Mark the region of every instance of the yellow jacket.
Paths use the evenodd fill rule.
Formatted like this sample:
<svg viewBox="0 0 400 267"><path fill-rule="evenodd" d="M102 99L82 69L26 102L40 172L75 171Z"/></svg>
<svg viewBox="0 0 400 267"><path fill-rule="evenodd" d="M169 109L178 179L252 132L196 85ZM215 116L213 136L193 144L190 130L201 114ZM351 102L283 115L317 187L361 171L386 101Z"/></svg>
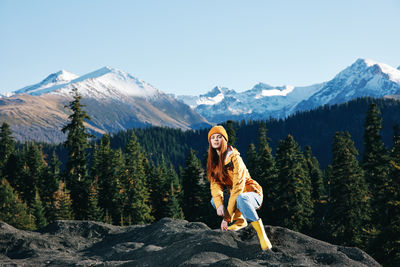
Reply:
<svg viewBox="0 0 400 267"><path fill-rule="evenodd" d="M228 178L223 182L216 181L215 179L211 179L210 184L211 193L216 209L223 203L223 194L224 188L229 189L230 199L229 197L228 207L226 207L228 214L225 215L225 220L231 223L236 207L236 200L239 195L244 192L255 192L260 195L262 200L263 196L262 187L254 180L251 177L241 157L239 152L233 147L229 146L227 150L227 155L224 164L227 169L228 174Z"/></svg>

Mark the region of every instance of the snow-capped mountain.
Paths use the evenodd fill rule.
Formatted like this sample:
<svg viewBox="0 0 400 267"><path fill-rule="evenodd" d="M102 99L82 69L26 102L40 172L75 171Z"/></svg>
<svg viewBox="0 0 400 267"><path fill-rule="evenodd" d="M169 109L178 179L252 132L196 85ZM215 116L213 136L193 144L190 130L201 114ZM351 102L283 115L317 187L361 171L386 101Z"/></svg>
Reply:
<svg viewBox="0 0 400 267"><path fill-rule="evenodd" d="M285 86L275 87L262 83L257 83L252 89L238 93L236 91L221 87L216 87L206 94L197 97L193 96L178 96L177 98L192 107L210 121L215 122L219 122L231 119L260 119L272 117L279 118L287 116L293 107L302 100L307 98L317 91L321 89L324 84L319 84L306 87L301 87Z"/></svg>
<svg viewBox="0 0 400 267"><path fill-rule="evenodd" d="M400 70L385 64L359 58L356 62L338 74L330 81L303 87L287 86L275 87L262 83L257 84L250 90L238 93L233 90L220 87L216 87L207 94L198 96L178 96L177 98L191 106L198 112L210 121L218 123L230 119L267 119L271 117L276 118L284 118L298 111L309 110L325 104L331 104L342 103L360 97L368 96L371 97L382 97L400 94Z"/></svg>
<svg viewBox="0 0 400 267"><path fill-rule="evenodd" d="M52 74L37 84L25 87L8 94L10 96L1 98L0 113L0 120L9 122L16 138L20 140L32 140L48 142L61 142L66 137L59 131L67 122L70 111L64 107L72 100L72 89L76 88L82 97L82 103L86 105L85 109L91 118L87 125L88 129L97 134L102 134L106 132L114 132L135 127L156 126L163 126L186 129L191 129L210 125L204 118L187 105L171 97L149 84L136 78L125 72L108 67L105 67L82 76L77 75L63 70Z"/></svg>
<svg viewBox="0 0 400 267"><path fill-rule="evenodd" d="M51 74L38 84L27 86L14 92L13 92L6 94L6 95L10 96L15 94L19 94L26 93L33 95L38 95L55 90L55 87L59 86L60 87L79 77L79 76L70 72L63 70L60 71L52 74Z"/></svg>
<svg viewBox="0 0 400 267"><path fill-rule="evenodd" d="M356 62L338 74L317 92L307 99L305 99L295 107L295 111L299 110L312 109L325 104L331 104L343 103L359 97L370 97L379 98L392 95L396 95L400 93L400 71L388 65L370 60L358 59Z"/></svg>
<svg viewBox="0 0 400 267"><path fill-rule="evenodd" d="M149 84L136 78L129 74L119 70L114 69L110 67L104 67L93 72L87 74L80 77L64 70L52 74L39 83L31 86L28 86L14 92L12 94L20 94L24 93L32 95L40 95L49 93L63 95L70 95L71 89L76 87L82 96L100 99L121 99L121 97L142 97L147 98L155 97L159 95L163 95L163 93Z"/></svg>
<svg viewBox="0 0 400 267"><path fill-rule="evenodd" d="M206 94L198 96L170 96L147 83L125 72L108 67L105 67L82 76L63 70L50 75L40 82L3 95L0 99L0 121L9 122L17 140L33 140L49 142L62 142L66 136L59 131L67 122L70 111L64 107L73 99L71 93L73 88L77 89L91 119L86 126L94 133L114 132L130 128L155 125L190 129L209 125L208 121L217 123L228 120L253 119L284 118L298 111L313 109L321 105L341 103L360 97L389 97L400 100L400 67L396 68L370 60L359 59L335 76L332 80L309 86L273 86L263 83L258 83L250 90L239 92L223 87L216 87Z"/></svg>
<svg viewBox="0 0 400 267"><path fill-rule="evenodd" d="M229 90L228 88L224 87L216 87L206 94L198 96L195 96L183 95L176 97L190 106L190 107L194 108L198 106L203 104L208 105L213 105L217 104L223 100L226 97L238 94L233 90ZM175 95L172 96L175 97Z"/></svg>

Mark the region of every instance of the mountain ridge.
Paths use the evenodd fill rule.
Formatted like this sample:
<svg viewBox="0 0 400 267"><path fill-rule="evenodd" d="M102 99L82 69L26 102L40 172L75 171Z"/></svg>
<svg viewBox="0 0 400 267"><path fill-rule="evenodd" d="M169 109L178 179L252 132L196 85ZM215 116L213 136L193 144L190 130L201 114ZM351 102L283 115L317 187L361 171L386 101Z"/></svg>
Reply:
<svg viewBox="0 0 400 267"><path fill-rule="evenodd" d="M53 73L40 82L6 94L9 96L17 95L25 93L30 95L57 94L68 95L73 87L82 87L84 90L80 92L89 95L87 85L79 86L83 83L89 83L93 86L92 90L100 88L104 90L96 90L98 95L103 95L111 97L115 97L115 94L111 94L107 95L107 90L110 94L110 88L104 88L109 85L121 93L128 96L148 97L158 94L162 94L162 92L149 84L136 78L128 73L106 66L83 75L79 76L64 70ZM98 86L92 84L96 81Z"/></svg>
<svg viewBox="0 0 400 267"><path fill-rule="evenodd" d="M31 140L55 143L63 142L66 137L60 130L68 123L68 115L72 112L66 107L72 99L72 90L76 89L82 97L81 103L86 105L85 109L92 120L85 122L89 132L98 136L107 132L111 133L132 128L154 126L163 126L188 130L211 125L207 120L193 110L187 105L172 98L163 92L149 84L136 78L128 73L109 67L104 67L79 77L66 71L61 71L51 74L39 83L15 91L8 97L0 98L0 120L9 123L16 139L20 141Z"/></svg>
<svg viewBox="0 0 400 267"><path fill-rule="evenodd" d="M226 94L222 91L216 96L209 93L215 91L215 87L211 92L198 96L176 96L177 99L186 103L203 116L212 122L217 123L231 119L237 120L246 119L253 119L285 118L298 111L310 110L322 105L342 103L360 97L384 97L390 95L396 95L400 94L400 70L383 63L379 63L369 59L357 59L354 63L340 72L332 79L328 81L307 86L292 86L288 85L280 86L273 86L263 83L256 84L252 89L242 92L237 93L226 88L230 93Z"/></svg>
<svg viewBox="0 0 400 267"><path fill-rule="evenodd" d="M382 63L378 63L371 60L358 59L356 62L338 74L323 87L323 88L308 99L301 102L296 106L295 110L304 110L305 108L312 109L325 104L333 104L342 103L360 97L372 97L379 98L400 93L400 72L394 68Z"/></svg>
<svg viewBox="0 0 400 267"><path fill-rule="evenodd" d="M30 140L49 142L62 142L66 137L57 133L67 122L66 118L69 111L64 108L72 98L71 92L74 87L78 90L92 120L87 122L92 134L101 135L107 132L112 133L134 127L163 126L187 130L208 127L214 123L219 123L229 120L263 120L271 118L283 119L299 111L311 110L320 106L342 103L361 97L389 97L397 99L400 94L400 70L385 64L366 59L358 59L351 65L340 72L329 81L301 87L287 85L275 86L260 82L247 91L239 92L220 86L215 87L208 93L198 96L180 96L168 95L151 85L125 72L107 66L81 76L63 70L49 75L39 83L24 87L6 95L12 95L0 98L0 120L8 122L19 141ZM44 103L47 101L56 101L57 103ZM58 109L56 113L54 107Z"/></svg>

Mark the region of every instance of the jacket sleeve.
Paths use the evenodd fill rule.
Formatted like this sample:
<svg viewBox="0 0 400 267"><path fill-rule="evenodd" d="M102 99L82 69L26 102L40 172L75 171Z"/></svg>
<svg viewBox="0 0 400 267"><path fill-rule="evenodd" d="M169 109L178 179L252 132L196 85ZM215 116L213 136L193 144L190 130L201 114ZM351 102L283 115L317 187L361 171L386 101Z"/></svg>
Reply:
<svg viewBox="0 0 400 267"><path fill-rule="evenodd" d="M216 181L214 180L216 179L211 179L210 184L211 193L215 206L216 210L222 203L223 205L223 188L222 184Z"/></svg>
<svg viewBox="0 0 400 267"><path fill-rule="evenodd" d="M229 222L231 222L233 218L234 213L237 208L236 205L236 200L240 193L241 194L244 190L245 186L246 178L245 179L246 168L242 159L240 156L236 156L232 157L232 162L234 167L233 171L232 184L232 188L228 204L227 210L228 214L226 214L225 219Z"/></svg>

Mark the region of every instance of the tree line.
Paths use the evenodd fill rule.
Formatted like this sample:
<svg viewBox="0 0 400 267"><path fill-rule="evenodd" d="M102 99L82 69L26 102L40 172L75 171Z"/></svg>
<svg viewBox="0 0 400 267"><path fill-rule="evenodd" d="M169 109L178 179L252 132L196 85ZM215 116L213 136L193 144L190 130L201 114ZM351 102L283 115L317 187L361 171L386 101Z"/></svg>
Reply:
<svg viewBox="0 0 400 267"><path fill-rule="evenodd" d="M106 134L97 142L90 142L91 136L86 132L84 121L90 119L80 102L82 97L76 92L69 107L72 111L67 125L61 130L68 135L64 145L67 150L65 167L60 169L61 163L54 151L51 155L44 153L41 145L33 142L27 142L22 146L16 147L9 124L3 123L0 130L0 174L2 178L0 188L0 220L22 229L39 229L56 220L65 219L94 220L120 225L145 224L167 217L204 222L212 227L218 226L219 220L210 203L211 196L204 169L205 154L201 155L199 159L195 150L189 148L183 167L174 165L162 154L154 156L143 149L135 133L140 131L129 131L129 137L125 133L123 139ZM310 146L301 148L292 135L288 135L277 143L275 153L270 146L271 141L266 123L258 123L258 140L249 144L245 158L247 166L253 178L260 183L264 191L264 203L259 213L265 223L289 228L336 244L360 247L368 252L384 265L393 266L400 263L400 134L396 125L393 132L393 144L390 149L386 148L381 138L382 120L378 105L371 103L366 113L364 127L363 156L360 157L350 134L344 131L335 132L331 146L332 159L329 165L322 169ZM230 121L224 124L230 137L229 145L235 145L242 138L237 123ZM182 143L208 131L204 129L197 132L188 133L188 137L182 134ZM207 149L206 139L202 151ZM117 145L115 140L125 140Z"/></svg>
<svg viewBox="0 0 400 267"><path fill-rule="evenodd" d="M322 168L326 168L332 161L331 145L336 131L348 131L351 135L357 149L363 155L364 124L368 108L371 103L377 104L381 112L382 119L382 129L381 134L383 142L389 147L393 146L392 135L393 125L400 124L400 102L392 99L359 98L343 104L329 105L322 106L310 111L302 111L284 119L270 119L262 121L243 120L231 122L236 132L237 140L235 145L245 158L250 143L257 143L259 127L264 123L268 131L270 146L275 155L279 140L285 139L288 134L292 135L301 147L311 146L313 153L318 160ZM129 139L132 131L134 131L140 143L152 162L159 163L162 155L175 166L184 166L186 157L191 148L197 151L201 161L206 156L208 143L205 137L209 129L201 129L194 131L185 131L162 127L150 127L117 132L111 136L111 147L116 148L124 147ZM222 123L226 127L226 122Z"/></svg>

